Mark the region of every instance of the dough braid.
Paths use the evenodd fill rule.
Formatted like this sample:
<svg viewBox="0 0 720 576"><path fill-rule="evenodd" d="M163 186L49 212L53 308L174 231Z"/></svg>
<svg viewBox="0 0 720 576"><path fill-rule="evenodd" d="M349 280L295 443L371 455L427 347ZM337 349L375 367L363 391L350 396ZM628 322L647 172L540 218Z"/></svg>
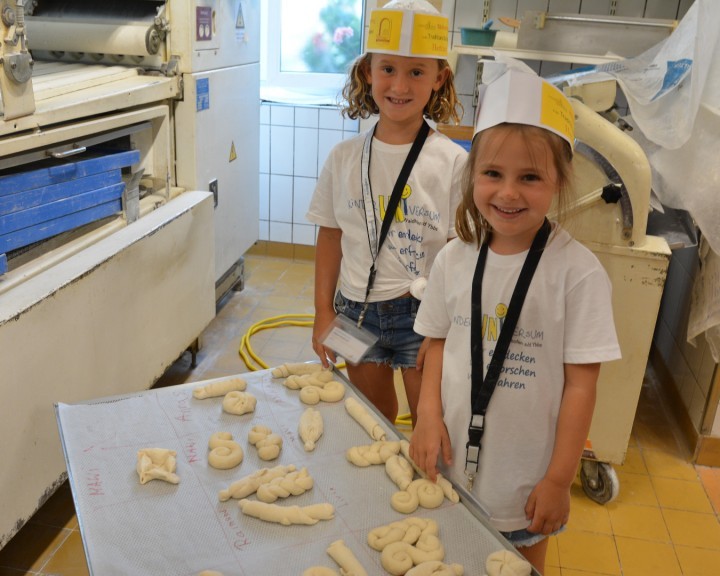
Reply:
<svg viewBox="0 0 720 576"><path fill-rule="evenodd" d="M341 574L345 576L367 576L367 572L354 554L351 549L346 546L343 540L336 540L326 550L328 554L340 567Z"/></svg>
<svg viewBox="0 0 720 576"><path fill-rule="evenodd" d="M310 407L305 410L301 416L298 429L300 438L303 442L305 451L309 452L314 450L317 441L323 433L324 427L322 416L319 410Z"/></svg>
<svg viewBox="0 0 720 576"><path fill-rule="evenodd" d="M192 393L194 398L199 399L206 399L206 398L223 396L232 391L245 391L248 383L243 379L239 377L238 377L210 383L206 385L195 388Z"/></svg>
<svg viewBox="0 0 720 576"><path fill-rule="evenodd" d="M317 363L286 363L272 369L271 373L274 378L287 377L294 374L298 375L319 372L323 370L322 364Z"/></svg>
<svg viewBox="0 0 720 576"><path fill-rule="evenodd" d="M386 440L386 433L377 421L366 409L361 403L354 398L350 397L345 400L345 407L348 413L363 427L373 440L377 441Z"/></svg>
<svg viewBox="0 0 720 576"><path fill-rule="evenodd" d="M362 445L349 448L346 452L346 459L357 466L362 467L386 463L392 457L397 455L400 449L400 441L378 441L368 445Z"/></svg>
<svg viewBox="0 0 720 576"><path fill-rule="evenodd" d="M271 481L275 478L285 475L296 470L294 465L284 466L280 465L273 468L263 468L250 475L233 482L228 489L219 491L219 501L226 501L231 498L240 499L255 493L260 486Z"/></svg>
<svg viewBox="0 0 720 576"><path fill-rule="evenodd" d="M286 498L292 495L299 495L313 488L314 483L313 479L304 466L302 469L288 473L284 476L275 478L268 483L260 485L257 490L257 498L261 501L267 503L271 503L275 501L279 498Z"/></svg>
<svg viewBox="0 0 720 576"><path fill-rule="evenodd" d="M446 564L440 561L427 561L419 564L406 572L405 576L463 576L464 572L464 566L455 563L451 564Z"/></svg>
<svg viewBox="0 0 720 576"><path fill-rule="evenodd" d="M389 543L401 541L410 544L414 544L424 535L428 536L432 535L437 536L439 532L439 527L436 521L432 519L410 517L400 521L394 522L390 524L378 527L370 531L368 535L368 544L374 549L381 552Z"/></svg>
<svg viewBox="0 0 720 576"><path fill-rule="evenodd" d="M242 462L244 455L242 448L238 443L234 442L232 434L228 432L217 432L211 435L208 445L210 451L208 455L208 463L213 467L217 469L229 469L239 465Z"/></svg>
<svg viewBox="0 0 720 576"><path fill-rule="evenodd" d="M533 568L529 562L512 551L503 549L492 553L487 557L486 564L487 576L530 576Z"/></svg>
<svg viewBox="0 0 720 576"><path fill-rule="evenodd" d="M322 388L326 386L329 382L333 381L333 373L329 371L320 371L307 374L298 375L292 374L285 379L284 384L287 388L297 390L309 386L316 386Z"/></svg>
<svg viewBox="0 0 720 576"><path fill-rule="evenodd" d="M244 514L269 522L278 523L284 525L300 524L305 525L314 525L320 520L328 520L334 518L334 508L330 503L317 504L303 507L297 506L292 506L286 507L275 504L270 504L258 501L245 499L241 499L238 504Z"/></svg>
<svg viewBox="0 0 720 576"><path fill-rule="evenodd" d="M414 471L410 461L399 455L392 455L385 463L385 469L387 474L393 482L397 485L400 490L407 490L413 479Z"/></svg>

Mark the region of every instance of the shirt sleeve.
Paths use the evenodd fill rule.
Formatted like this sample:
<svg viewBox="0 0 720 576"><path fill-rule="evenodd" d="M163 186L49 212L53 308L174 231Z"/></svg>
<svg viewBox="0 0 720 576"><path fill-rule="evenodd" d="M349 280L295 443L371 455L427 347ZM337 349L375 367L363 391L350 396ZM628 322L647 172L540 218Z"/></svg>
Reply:
<svg viewBox="0 0 720 576"><path fill-rule="evenodd" d="M439 253L432 266L428 281L414 324L414 331L423 336L435 338L446 338L450 327L450 318L447 311L446 298L446 285L447 245Z"/></svg>

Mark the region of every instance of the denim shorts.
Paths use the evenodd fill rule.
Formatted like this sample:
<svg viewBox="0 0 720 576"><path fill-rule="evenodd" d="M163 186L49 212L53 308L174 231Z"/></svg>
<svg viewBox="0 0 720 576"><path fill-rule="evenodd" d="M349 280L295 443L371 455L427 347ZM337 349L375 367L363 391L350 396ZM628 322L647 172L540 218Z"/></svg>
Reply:
<svg viewBox="0 0 720 576"><path fill-rule="evenodd" d="M369 349L362 359L362 363L374 363L388 365L394 369L401 368L415 368L419 349L424 337L414 332L413 327L420 301L412 297L401 297L392 300L369 303L363 323L361 327L371 333L378 338L377 342ZM364 306L362 302L350 301L338 291L334 300L335 311L356 322Z"/></svg>
<svg viewBox="0 0 720 576"><path fill-rule="evenodd" d="M530 547L540 542L547 537L559 534L565 530L565 526L563 526L559 529L549 534L536 533L530 532L526 529L521 529L509 532L500 532L515 548Z"/></svg>

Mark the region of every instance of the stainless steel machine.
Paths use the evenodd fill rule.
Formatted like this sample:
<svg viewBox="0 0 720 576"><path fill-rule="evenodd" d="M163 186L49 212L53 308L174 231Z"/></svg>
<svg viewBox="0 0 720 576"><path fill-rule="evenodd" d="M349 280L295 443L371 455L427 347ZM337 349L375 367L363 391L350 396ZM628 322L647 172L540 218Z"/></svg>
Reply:
<svg viewBox="0 0 720 576"><path fill-rule="evenodd" d="M214 315L216 299L242 280L242 255L258 237L259 0L105 0L5 0L0 3L0 96L0 433L6 440L0 450L0 547L4 546L67 476L52 407L56 401L73 401L146 389L190 346L197 346L199 335Z"/></svg>

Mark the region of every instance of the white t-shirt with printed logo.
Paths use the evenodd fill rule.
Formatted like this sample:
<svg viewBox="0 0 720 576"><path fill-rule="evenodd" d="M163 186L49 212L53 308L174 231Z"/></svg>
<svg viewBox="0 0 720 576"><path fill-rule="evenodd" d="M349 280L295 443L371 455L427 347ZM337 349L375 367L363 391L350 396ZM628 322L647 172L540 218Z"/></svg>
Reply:
<svg viewBox="0 0 720 576"><path fill-rule="evenodd" d="M614 326L611 298L611 286L607 273L592 252L570 237L566 231L561 229L551 235L531 283L496 387L487 410L478 474L473 482L473 492L490 516L491 523L501 532L526 528L529 524L524 509L529 494L545 473L553 451L556 424L563 391L564 365L603 362L620 358L620 350ZM471 367L470 348L472 280L479 251L477 246L455 239L437 256L415 323L415 331L425 336L445 339L441 391L444 419L450 435L453 452L452 478L464 484L465 455L471 411ZM496 344L509 302L527 252L502 257L489 250L483 277L482 296L483 320L483 364L486 371Z"/></svg>
<svg viewBox="0 0 720 576"><path fill-rule="evenodd" d="M381 249L376 265L377 273L369 300L376 302L396 298L408 292L410 284L418 277L427 275L438 252L454 234L455 211L460 199L460 180L467 152L444 135L435 132L429 135L412 169L387 237ZM361 160L365 133L337 144L330 153L319 178L306 218L317 225L342 229L342 260L340 274L340 287L343 295L352 300L364 301L369 271L372 263L361 184ZM370 178L375 209L377 237L379 237L384 214L397 178L412 145L389 145L374 138L371 147Z"/></svg>

